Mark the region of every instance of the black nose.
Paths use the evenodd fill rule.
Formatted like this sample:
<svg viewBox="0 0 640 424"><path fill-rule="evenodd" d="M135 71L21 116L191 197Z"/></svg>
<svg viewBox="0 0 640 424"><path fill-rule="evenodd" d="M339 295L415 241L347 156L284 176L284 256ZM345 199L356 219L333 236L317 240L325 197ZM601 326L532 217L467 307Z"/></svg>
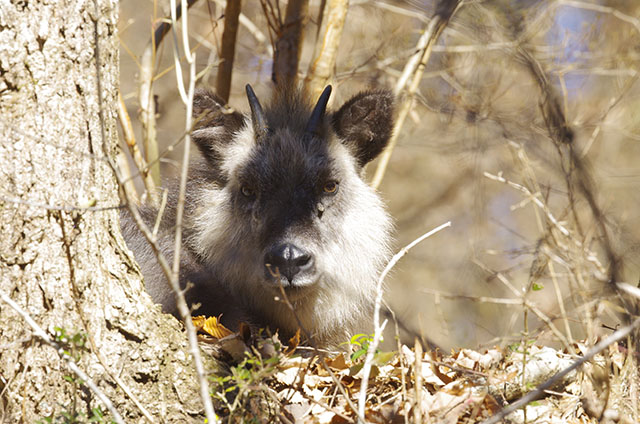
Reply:
<svg viewBox="0 0 640 424"><path fill-rule="evenodd" d="M286 278L291 285L294 276L303 271L309 270L313 265L313 256L290 243L286 243L276 246L267 252L265 256L265 260L266 274L271 277L276 276L278 271L280 276ZM283 283L286 283L283 278Z"/></svg>

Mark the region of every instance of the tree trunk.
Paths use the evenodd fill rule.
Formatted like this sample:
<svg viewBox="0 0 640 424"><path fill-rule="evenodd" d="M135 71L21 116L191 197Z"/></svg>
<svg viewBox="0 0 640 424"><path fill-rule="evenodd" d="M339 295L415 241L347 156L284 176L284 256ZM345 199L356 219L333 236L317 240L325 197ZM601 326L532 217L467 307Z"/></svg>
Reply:
<svg viewBox="0 0 640 424"><path fill-rule="evenodd" d="M233 65L236 47L236 42L239 25L239 19L241 11L241 0L237 0L227 2L225 9L224 30L222 38L222 45L220 55L221 62L218 68L216 89L216 93L223 99L225 103L228 103L230 94L233 69Z"/></svg>
<svg viewBox="0 0 640 424"><path fill-rule="evenodd" d="M285 21L278 39L276 43L272 76L272 80L280 87L297 88L298 67L304 38L304 29L308 20L308 0L290 0L287 4Z"/></svg>
<svg viewBox="0 0 640 424"><path fill-rule="evenodd" d="M109 161L114 158L117 144L116 109L118 80L117 1L16 2L0 1L0 163L0 291L10 297L50 335L57 326L70 336L81 332L87 335L86 346L69 347L78 364L111 400L126 422L143 422L143 416L132 397L145 407L153 422L203 421L193 368L178 321L159 312L144 291L139 271L120 234L117 187ZM16 311L0 300L0 422L34 422L45 417L59 417L63 412L88 415L91 408L105 408L80 380L68 381L72 373L53 348L41 342Z"/></svg>

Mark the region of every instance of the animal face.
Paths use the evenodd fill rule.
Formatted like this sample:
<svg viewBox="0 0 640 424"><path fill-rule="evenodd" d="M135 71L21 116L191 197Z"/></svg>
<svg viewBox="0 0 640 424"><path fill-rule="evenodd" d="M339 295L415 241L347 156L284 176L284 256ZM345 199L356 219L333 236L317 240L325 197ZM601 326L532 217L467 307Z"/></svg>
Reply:
<svg viewBox="0 0 640 424"><path fill-rule="evenodd" d="M351 99L335 113L327 113L326 108L331 89L327 87L313 108L297 93L279 93L264 110L250 86L246 87L252 114L244 115L226 109L214 94L199 90L194 101L194 116L197 123L192 137L206 160L192 169L189 187L186 229L186 247L209 273L212 291L221 286L258 321L286 331L295 331L297 324L287 305L276 299L282 286L303 325L320 341L351 330L371 309L378 274L388 255L388 245L391 222L377 194L361 178L363 166L378 155L385 146L392 130L392 96L386 91L364 92Z"/></svg>

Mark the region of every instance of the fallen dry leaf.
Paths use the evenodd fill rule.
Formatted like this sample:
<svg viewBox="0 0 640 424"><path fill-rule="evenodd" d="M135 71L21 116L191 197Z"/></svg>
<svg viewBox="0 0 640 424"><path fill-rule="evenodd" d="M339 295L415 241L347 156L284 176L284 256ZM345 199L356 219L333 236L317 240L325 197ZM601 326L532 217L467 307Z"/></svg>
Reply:
<svg viewBox="0 0 640 424"><path fill-rule="evenodd" d="M203 331L212 336L218 339L221 339L234 333L230 330L220 323L219 318L213 317L206 318L200 327L196 322L200 323L203 317L204 316L201 316L193 318L194 325L199 328Z"/></svg>
<svg viewBox="0 0 640 424"><path fill-rule="evenodd" d="M368 387L365 413L368 423L405 423L405 416L410 422L416 412L423 422L444 423L478 423L499 411L503 402L517 392L521 394L533 388L545 378L571 363L573 359L562 352L550 348L531 345L527 347L526 357L519 352L504 352L498 347L482 353L463 348L446 357L433 351L422 354L421 361L415 362L416 355L413 349L403 346L400 353L385 353L382 365L373 364ZM263 385L261 390L272 393L281 414L285 414L292 423L342 423L358 421L352 405L357 405L361 383L360 369L363 362L354 363L343 353L326 354L323 358L296 355L297 337L292 338L287 346L269 339L258 339L257 347L268 341L275 351L268 355L253 345L245 345L239 335L232 335L218 341L219 346L227 342L236 349L221 348L226 351L237 351L230 356L246 358L246 352L253 352L256 356L252 363L252 373L274 365L277 371L267 373L264 381L253 381L251 385ZM580 396L588 379L576 379L574 374L572 383L556 388L559 394L551 394L527 407L526 422L532 422L536 418L551 423L567 423L594 424L598 421L584 412ZM620 369L624 364L625 357L615 346L609 350L610 363ZM521 411L512 414L509 418L513 423L525 423L525 414ZM586 372L606 360L600 355L584 368ZM420 391L415 386L416 382L412 368L417 366L420 374ZM198 317L197 325L204 326L205 321ZM621 357L610 360L615 354Z"/></svg>
<svg viewBox="0 0 640 424"><path fill-rule="evenodd" d="M286 354L284 355L289 355L293 354L299 345L300 343L300 329L298 329L293 337L290 338L288 342L288 346L284 353Z"/></svg>
<svg viewBox="0 0 640 424"><path fill-rule="evenodd" d="M343 353L341 353L332 359L325 359L326 364L334 370L340 371L349 368L350 365L347 364L345 356Z"/></svg>

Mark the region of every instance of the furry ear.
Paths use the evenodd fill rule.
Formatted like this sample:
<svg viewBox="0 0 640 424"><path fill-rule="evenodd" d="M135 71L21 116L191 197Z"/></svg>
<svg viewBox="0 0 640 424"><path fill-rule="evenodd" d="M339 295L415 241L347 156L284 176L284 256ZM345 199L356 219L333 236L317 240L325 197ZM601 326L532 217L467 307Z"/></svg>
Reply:
<svg viewBox="0 0 640 424"><path fill-rule="evenodd" d="M385 90L363 92L355 96L345 103L334 115L332 120L333 126L337 134L352 151L361 167L368 163L380 154L387 144L392 133L393 129L394 102L392 92Z"/></svg>
<svg viewBox="0 0 640 424"><path fill-rule="evenodd" d="M228 142L231 138L232 134L236 131L243 125L244 119L242 114L227 107L222 99L207 89L197 89L194 95L193 106L193 117L194 121L193 130L191 135L193 140L204 157L211 163L217 162L216 146Z"/></svg>

